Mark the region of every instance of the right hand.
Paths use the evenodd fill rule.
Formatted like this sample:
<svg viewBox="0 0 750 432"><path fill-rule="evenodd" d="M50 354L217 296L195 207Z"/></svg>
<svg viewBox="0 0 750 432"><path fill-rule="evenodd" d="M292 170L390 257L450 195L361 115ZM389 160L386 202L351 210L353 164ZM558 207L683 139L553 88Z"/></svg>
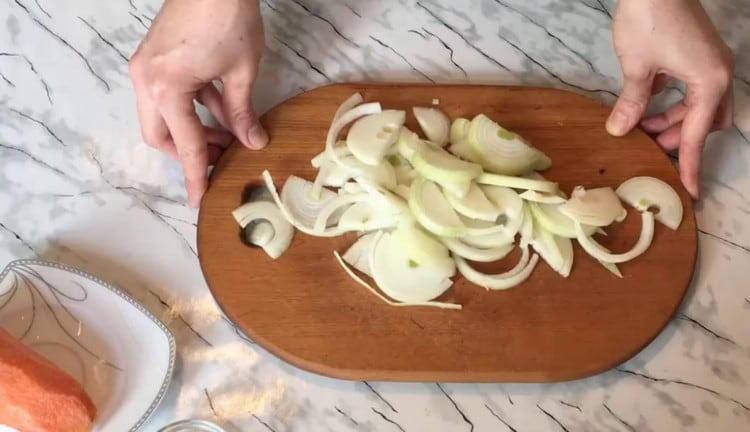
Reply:
<svg viewBox="0 0 750 432"><path fill-rule="evenodd" d="M252 106L252 87L258 73L258 65L265 45L259 3L255 0L166 0L147 35L130 61L130 73L136 91L139 117L144 140L153 147L179 160L183 167L190 206L197 207L207 187L207 167L233 139L228 132L203 126L195 112L194 99L205 105L218 121L248 148L261 150L268 142L268 136L260 124ZM223 85L223 94L214 85L213 80L219 80Z"/></svg>

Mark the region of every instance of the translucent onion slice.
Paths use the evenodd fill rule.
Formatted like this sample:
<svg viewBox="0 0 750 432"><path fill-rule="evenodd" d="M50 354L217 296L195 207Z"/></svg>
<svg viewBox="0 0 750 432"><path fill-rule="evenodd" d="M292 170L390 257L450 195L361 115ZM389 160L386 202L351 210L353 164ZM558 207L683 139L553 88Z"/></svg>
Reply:
<svg viewBox="0 0 750 432"><path fill-rule="evenodd" d="M473 268L462 258L458 256L454 257L458 271L468 280L489 290L503 290L515 287L526 280L530 276L538 262L539 256L535 254L528 261L528 249L526 248L519 264L508 272L502 274L490 275L479 272ZM523 263L525 264L519 270L519 265ZM527 264L523 262L526 257Z"/></svg>
<svg viewBox="0 0 750 432"><path fill-rule="evenodd" d="M530 244L543 260L547 262L552 269L557 272L561 272L564 266L564 258L554 235L537 224L535 224L533 228L533 236Z"/></svg>
<svg viewBox="0 0 750 432"><path fill-rule="evenodd" d="M340 158L335 150L338 136L344 127L353 121L363 116L378 113L382 111L381 105L376 102L371 103L366 103L355 107L345 112L332 122L327 135L326 140L325 152L327 153L329 159L340 165L341 163Z"/></svg>
<svg viewBox="0 0 750 432"><path fill-rule="evenodd" d="M521 137L514 133L506 130L483 114L479 114L471 122L467 139L477 157L477 161L487 170L494 173L513 176L525 174L535 169L540 165L545 165L547 161L540 163L540 159L544 157L543 153L527 144Z"/></svg>
<svg viewBox="0 0 750 432"><path fill-rule="evenodd" d="M613 189L609 187L602 187L587 190L581 186L577 186L574 190L570 199L558 208L560 212L581 224L597 227L607 226L616 221L621 221L626 217L627 213Z"/></svg>
<svg viewBox="0 0 750 432"><path fill-rule="evenodd" d="M370 232L358 238L347 250L342 257L344 261L367 276L372 277L369 265L369 255L373 240L376 238L377 232Z"/></svg>
<svg viewBox="0 0 750 432"><path fill-rule="evenodd" d="M544 180L539 180L517 177L487 173L484 173L476 179L476 183L491 185L502 186L517 189L533 190L553 194L557 192L558 188L557 183Z"/></svg>
<svg viewBox="0 0 750 432"><path fill-rule="evenodd" d="M291 243L294 234L294 230L291 224L284 218L282 213L274 203L266 201L257 201L247 203L239 207L231 213L239 225L244 229L250 228L252 223L259 221L270 224L271 228L271 236L265 240L261 240L256 244L261 247L273 259L277 259L287 250ZM263 225L258 225L256 229L261 226Z"/></svg>
<svg viewBox="0 0 750 432"><path fill-rule="evenodd" d="M588 254L600 261L607 263L620 263L629 261L644 253L648 248L653 240L654 228L654 215L647 211L641 212L642 222L642 229L638 240L632 249L625 253L619 254L608 253L604 251L603 246L599 245L594 239L587 235L579 223L575 224L578 242Z"/></svg>
<svg viewBox="0 0 750 432"><path fill-rule="evenodd" d="M476 159L473 153L471 148L466 139L465 139L452 143L448 148L449 152L458 157L464 160L468 161L475 162Z"/></svg>
<svg viewBox="0 0 750 432"><path fill-rule="evenodd" d="M475 248L459 240L448 238L442 238L441 240L450 250L454 254L471 261L480 262L490 262L499 260L505 257L514 247L512 243L502 246L484 249L485 248Z"/></svg>
<svg viewBox="0 0 750 432"><path fill-rule="evenodd" d="M372 165L377 165L382 161L388 150L398 139L400 130L405 120L405 112L398 110L384 110L381 112L368 115L357 120L350 128L346 140L347 146L354 156L365 164Z"/></svg>
<svg viewBox="0 0 750 432"><path fill-rule="evenodd" d="M445 264L445 259L449 258L449 249L442 243L424 230L414 222L403 222L392 232L393 238L393 242L399 243L403 253L411 257L415 264L427 267L437 264L439 266Z"/></svg>
<svg viewBox="0 0 750 432"><path fill-rule="evenodd" d="M364 193L350 195L346 194L342 195L338 195L323 208L319 212L313 226L313 230L318 231L324 231L329 224L330 217L338 210L356 203L360 203L366 201L370 198L369 194ZM338 228L342 228L340 224Z"/></svg>
<svg viewBox="0 0 750 432"><path fill-rule="evenodd" d="M501 210L497 207L487 198L482 190L476 183L471 182L468 193L463 197L456 195L450 191L445 190L445 196L456 211L465 216L470 218L488 221L495 222L501 214Z"/></svg>
<svg viewBox="0 0 750 432"><path fill-rule="evenodd" d="M456 144L460 142L465 140L468 136L470 125L470 121L465 118L455 118L450 127L449 136L451 144Z"/></svg>
<svg viewBox="0 0 750 432"><path fill-rule="evenodd" d="M411 161L415 153L429 144L420 139L418 135L404 126L400 130L399 136L396 143L396 147L400 156L401 156L411 163Z"/></svg>
<svg viewBox="0 0 750 432"><path fill-rule="evenodd" d="M515 224L516 222L506 220L505 225L469 218L459 215L462 222L467 228L467 233L459 238L469 246L486 249L505 246L513 243L515 233L510 234L511 230L507 229L507 224ZM481 230L491 230L495 232L486 232L482 234L476 234L478 231L481 232ZM493 227L500 227L498 230Z"/></svg>
<svg viewBox="0 0 750 432"><path fill-rule="evenodd" d="M318 196L315 195L313 188L313 183L299 177L292 175L287 178L282 188L281 195L281 200L296 220L300 221L304 225L310 228L314 227L316 219L322 210L332 201L337 197L336 193L328 189L322 188Z"/></svg>
<svg viewBox="0 0 750 432"><path fill-rule="evenodd" d="M344 210L338 222L338 227L343 230L348 231L371 231L396 227L399 222L399 218L392 213L385 211L373 204L372 200L357 202Z"/></svg>
<svg viewBox="0 0 750 432"><path fill-rule="evenodd" d="M453 183L467 182L477 177L482 173L482 169L480 165L465 161L455 157L442 149L438 150L428 147L424 147L413 155L411 162L415 170L421 175L427 179L442 185Z"/></svg>
<svg viewBox="0 0 750 432"><path fill-rule="evenodd" d="M400 242L395 240L392 234L380 231L373 244L370 256L370 268L378 288L389 297L398 301L413 303L430 301L442 295L452 284L450 277L455 274L455 263L449 258L445 258L440 266L434 263L428 267L415 262L412 256L408 255L401 246Z"/></svg>
<svg viewBox="0 0 750 432"><path fill-rule="evenodd" d="M278 193L270 173L266 169L262 174L265 184L272 196L276 204L288 222L295 226L299 230L306 234L321 237L332 237L341 235L345 232L336 228L330 228L323 231L316 231L310 226L304 224L299 220L296 217L284 203Z"/></svg>
<svg viewBox="0 0 750 432"><path fill-rule="evenodd" d="M520 194L521 198L527 201L549 204L561 204L567 201L565 198L555 194L543 193L532 190L527 190Z"/></svg>
<svg viewBox="0 0 750 432"><path fill-rule="evenodd" d="M448 141L449 136L450 122L447 116L440 110L436 108L414 107L413 113L417 121L428 140L441 147L445 145Z"/></svg>
<svg viewBox="0 0 750 432"><path fill-rule="evenodd" d="M547 204L535 202L528 202L528 205L536 221L546 229L556 235L571 238L576 238L575 226L573 220L564 214L559 210L560 204ZM597 228L589 225L582 226L587 235L591 235L597 231Z"/></svg>
<svg viewBox="0 0 750 432"><path fill-rule="evenodd" d="M315 168L319 168L326 163L330 162L337 163L331 159L327 151L323 149L323 151L315 156L311 160L311 165ZM333 150L339 158L346 156L352 154L347 147L345 141L339 141Z"/></svg>
<svg viewBox="0 0 750 432"><path fill-rule="evenodd" d="M415 307L419 306L428 307L434 307L444 309L462 310L462 306L458 304L431 301L429 302L407 303L395 302L389 299L382 294L365 281L350 269L346 262L342 259L338 252L334 250L334 255L341 266L350 278L365 288L382 301L390 306L401 307Z"/></svg>
<svg viewBox="0 0 750 432"><path fill-rule="evenodd" d="M534 229L536 224L528 205L523 207L524 212L523 221L521 226L519 230L520 236L520 243L521 247L527 247L531 242L533 238Z"/></svg>
<svg viewBox="0 0 750 432"><path fill-rule="evenodd" d="M560 275L566 278L569 276L572 270L574 259L574 255L572 243L572 240L568 238L557 236L555 236L554 239L556 243L557 247L561 254L562 258L562 264L561 268L557 271Z"/></svg>
<svg viewBox="0 0 750 432"><path fill-rule="evenodd" d="M270 222L263 220L257 220L248 224L245 228L245 238L247 242L258 247L262 247L269 243L273 239L275 232L273 226ZM280 217L288 224L288 223L279 212Z"/></svg>
<svg viewBox="0 0 750 432"><path fill-rule="evenodd" d="M413 182L410 189L409 206L414 216L419 223L429 231L441 237L459 237L466 233L466 229L458 215L452 207L436 184L421 177L417 177Z"/></svg>
<svg viewBox="0 0 750 432"><path fill-rule="evenodd" d="M514 237L521 227L524 217L523 213L525 206L524 202L515 191L507 187L497 186L485 185L480 187L485 195L500 211L504 218L504 233L510 237Z"/></svg>
<svg viewBox="0 0 750 432"><path fill-rule="evenodd" d="M657 178L641 176L628 179L617 188L616 193L620 199L639 210L643 211L655 206L659 211L655 216L656 220L673 230L677 229L681 223L683 216L683 210L682 203L678 194L669 184Z"/></svg>
<svg viewBox="0 0 750 432"><path fill-rule="evenodd" d="M363 96L359 93L354 93L341 104L338 108L334 115L334 121L341 117L344 113L350 110L363 102Z"/></svg>
<svg viewBox="0 0 750 432"><path fill-rule="evenodd" d="M376 165L369 165L362 162L353 156L349 155L341 158L339 167L349 172L350 178L359 177L364 177L374 183L389 189L395 187L397 183L396 171L391 164L384 160Z"/></svg>

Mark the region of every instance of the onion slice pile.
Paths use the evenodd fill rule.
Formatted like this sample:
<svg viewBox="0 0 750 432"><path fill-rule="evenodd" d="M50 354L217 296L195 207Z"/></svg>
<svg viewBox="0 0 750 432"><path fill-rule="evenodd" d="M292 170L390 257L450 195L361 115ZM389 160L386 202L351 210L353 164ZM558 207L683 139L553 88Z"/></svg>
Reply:
<svg viewBox="0 0 750 432"><path fill-rule="evenodd" d="M674 230L680 226L683 208L679 195L666 182L650 177L636 177L623 182L616 191L609 187L574 188L569 199L558 185L537 173L552 165L549 157L518 135L481 114L470 120L461 117L451 121L442 111L433 107L414 107L412 111L426 139L404 127L407 111L385 109L377 102L365 102L360 94L354 94L338 107L320 152L310 162L318 171L313 182L292 175L287 178L279 194L269 171L262 173L269 197L258 195L232 213L249 243L262 247L273 260L281 256L292 243L294 228L312 236L331 237L354 231L362 234L343 254L333 253L346 274L388 305L461 309L461 305L434 300L452 288L456 274L489 290L504 290L520 285L532 275L540 259L565 278L574 272L574 241L616 277L623 277L616 264L631 261L647 251L653 240L656 220ZM642 227L638 240L629 251L614 254L592 238L624 219L627 213L620 200L641 211ZM495 262L505 259L517 244L522 254L515 267L501 274L485 274L473 268L469 262ZM660 209L656 216L648 210L652 208Z"/></svg>

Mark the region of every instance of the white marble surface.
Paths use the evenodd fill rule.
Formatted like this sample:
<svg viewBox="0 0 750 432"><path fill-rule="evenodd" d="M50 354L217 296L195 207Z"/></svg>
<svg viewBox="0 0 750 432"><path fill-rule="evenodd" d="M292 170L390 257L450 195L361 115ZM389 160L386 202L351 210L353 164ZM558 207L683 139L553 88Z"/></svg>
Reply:
<svg viewBox="0 0 750 432"><path fill-rule="evenodd" d="M679 314L657 340L636 357L612 371L572 383L549 385L388 384L338 381L307 374L281 362L238 334L217 310L204 283L195 254L195 210L187 209L178 166L141 143L126 61L143 36L159 6L158 0L4 0L0 5L0 245L0 264L18 258L36 256L77 266L130 291L167 322L178 338L179 358L175 380L164 403L145 430L152 430L176 418L199 417L222 422L229 430L266 431L470 431L733 431L750 430L750 284L745 273L750 264L750 128L750 8L732 0L711 0L704 3L738 57L736 76L736 128L712 137L706 156L704 177L705 199L696 205L700 230L700 259L691 291ZM263 0L268 46L255 101L261 111L299 92L330 82L365 79L376 80L536 84L578 90L611 103L621 80L611 45L612 0L499 0L467 1ZM661 105L681 95L673 86L656 102Z"/></svg>

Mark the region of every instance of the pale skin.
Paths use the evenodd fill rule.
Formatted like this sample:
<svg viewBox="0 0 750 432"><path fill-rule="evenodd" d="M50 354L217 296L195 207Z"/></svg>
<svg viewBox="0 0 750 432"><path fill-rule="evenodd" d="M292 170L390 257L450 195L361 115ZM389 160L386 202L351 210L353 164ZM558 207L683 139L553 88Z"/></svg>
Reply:
<svg viewBox="0 0 750 432"><path fill-rule="evenodd" d="M216 0L166 0L152 27L130 62L130 71L138 101L138 110L144 141L180 161L184 172L189 204L197 208L207 187L207 168L235 137L250 149L262 149L270 141L252 108L252 91L264 45L263 27L258 2L254 0L223 0L218 8ZM638 125L653 136L666 151L679 149L681 180L694 198L699 196L700 161L706 138L711 131L731 127L733 110L732 91L733 56L697 0L620 0L614 19L613 39L624 77L622 92L606 124L607 131L616 136L624 135ZM661 113L643 118L651 96L662 91L669 77L685 82L687 90L685 99ZM193 100L205 105L226 131L204 126L195 112ZM223 92L216 88L214 81L221 81Z"/></svg>

